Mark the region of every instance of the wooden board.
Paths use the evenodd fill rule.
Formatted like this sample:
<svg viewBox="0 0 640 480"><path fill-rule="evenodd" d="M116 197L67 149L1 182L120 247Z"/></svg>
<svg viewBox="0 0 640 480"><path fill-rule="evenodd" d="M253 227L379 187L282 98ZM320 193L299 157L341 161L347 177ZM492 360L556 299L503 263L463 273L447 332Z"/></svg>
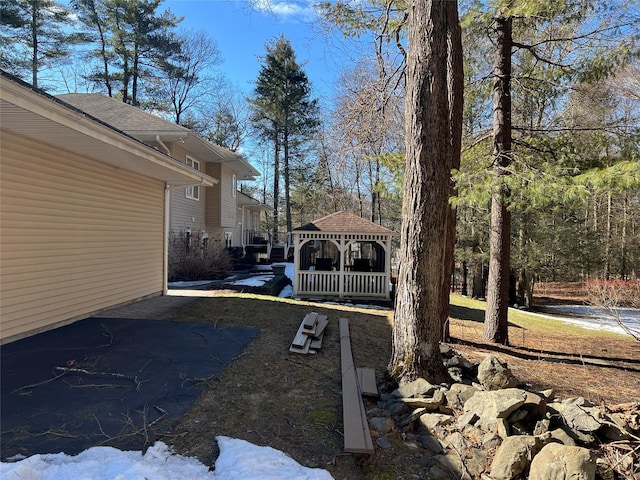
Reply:
<svg viewBox="0 0 640 480"><path fill-rule="evenodd" d="M315 331L315 327L317 322L318 314L319 313L313 312L309 312L304 318L302 324L303 322L303 329L306 331Z"/></svg>
<svg viewBox="0 0 640 480"><path fill-rule="evenodd" d="M323 315L318 315L317 320L317 322L314 335L313 336L317 338L320 338L329 322L328 321L327 316Z"/></svg>
<svg viewBox="0 0 640 480"><path fill-rule="evenodd" d="M323 332L317 337L312 338L310 346L311 351L312 350L317 350L321 349L322 345L323 335L324 337L324 332Z"/></svg>
<svg viewBox="0 0 640 480"><path fill-rule="evenodd" d="M356 371L361 394L367 396L378 397L379 393L378 392L375 376L375 370L371 368L357 368Z"/></svg>
<svg viewBox="0 0 640 480"><path fill-rule="evenodd" d="M309 340L309 336L304 332L304 319L300 324L296 334L292 342L292 346L300 348L304 346L307 341Z"/></svg>
<svg viewBox="0 0 640 480"><path fill-rule="evenodd" d="M342 381L343 409L344 437L344 448L345 452L372 454L374 450L370 432L362 398L359 388L351 350L348 319L340 318L339 324L341 355Z"/></svg>

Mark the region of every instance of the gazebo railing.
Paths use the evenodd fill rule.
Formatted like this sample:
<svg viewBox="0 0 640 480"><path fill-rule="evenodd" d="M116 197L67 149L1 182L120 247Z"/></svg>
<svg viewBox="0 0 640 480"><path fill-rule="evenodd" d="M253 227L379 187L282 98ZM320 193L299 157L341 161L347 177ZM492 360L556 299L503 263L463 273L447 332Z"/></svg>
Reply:
<svg viewBox="0 0 640 480"><path fill-rule="evenodd" d="M376 272L372 273L345 273L344 278L344 296L380 297L388 295L389 288L387 275L383 272Z"/></svg>
<svg viewBox="0 0 640 480"><path fill-rule="evenodd" d="M383 272L375 272L371 273L367 272L339 272L333 271L329 272L317 271L300 271L297 275L297 294L304 295L320 296L361 297L388 297L389 293L388 276Z"/></svg>

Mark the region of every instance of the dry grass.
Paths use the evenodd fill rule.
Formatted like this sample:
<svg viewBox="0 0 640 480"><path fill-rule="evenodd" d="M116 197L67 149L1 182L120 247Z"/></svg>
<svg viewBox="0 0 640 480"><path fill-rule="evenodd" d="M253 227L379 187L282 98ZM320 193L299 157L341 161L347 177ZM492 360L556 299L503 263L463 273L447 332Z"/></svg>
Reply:
<svg viewBox="0 0 640 480"><path fill-rule="evenodd" d="M225 325L252 325L260 328L259 334L219 378L210 382L201 397L164 440L173 445L179 453L197 457L212 466L216 457L214 436L222 435L245 439L256 444L272 446L285 452L303 465L328 469L336 480L416 478L422 472L416 461L425 454L409 439L396 432L388 435L392 448L377 448L373 458L343 453L341 380L338 318L349 318L355 366L373 367L379 380L383 376L391 353L391 310L367 310L340 306L324 305L252 295L223 294L212 298L203 298L177 313L179 320ZM454 307L451 334L460 343L452 345L471 360L478 361L489 351L508 363L518 378L535 389L555 388L561 396L583 396L595 402L621 403L636 400L640 377L639 364L620 363L616 368L590 365L579 361L579 355L617 357L640 361L637 343L621 337L603 337L571 327L550 330L548 325L512 325L510 333L515 347L496 349L481 342L481 312L476 305ZM289 355L288 347L303 316L310 310L327 315L330 321L321 350L316 356ZM567 353L577 354L577 363L557 363L561 360L574 361ZM375 403L367 403L366 408L375 408Z"/></svg>

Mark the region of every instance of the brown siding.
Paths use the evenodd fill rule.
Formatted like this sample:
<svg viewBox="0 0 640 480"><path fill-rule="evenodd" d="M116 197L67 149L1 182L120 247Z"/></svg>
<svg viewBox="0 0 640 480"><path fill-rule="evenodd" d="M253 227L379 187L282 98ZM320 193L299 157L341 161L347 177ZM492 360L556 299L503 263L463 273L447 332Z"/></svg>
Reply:
<svg viewBox="0 0 640 480"><path fill-rule="evenodd" d="M206 230L211 233L220 234L221 218L221 205L220 201L221 195L221 181L212 187L207 187L206 200ZM214 163L207 163L205 173L217 179L220 179L221 171L221 165Z"/></svg>
<svg viewBox="0 0 640 480"><path fill-rule="evenodd" d="M163 283L163 182L116 169L2 130L2 152L0 190L1 199L0 264L1 325L0 337L3 341L48 328L111 306L162 292Z"/></svg>

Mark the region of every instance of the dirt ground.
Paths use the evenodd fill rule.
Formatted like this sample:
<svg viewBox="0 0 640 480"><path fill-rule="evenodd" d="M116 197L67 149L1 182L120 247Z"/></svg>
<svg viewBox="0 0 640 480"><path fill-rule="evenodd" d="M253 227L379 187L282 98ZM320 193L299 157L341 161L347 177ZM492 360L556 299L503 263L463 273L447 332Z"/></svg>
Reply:
<svg viewBox="0 0 640 480"><path fill-rule="evenodd" d="M217 297L201 299L175 312L174 319L223 325L248 325L260 327L260 332L239 357L217 378L210 379L202 396L174 428L162 438L179 453L196 457L212 467L217 456L215 437L221 435L244 439L259 445L267 445L285 452L302 465L327 469L336 480L421 478L422 469L418 459L425 456L413 437L397 432L389 433L390 448L377 448L373 457L343 453L341 376L338 318L349 319L353 355L356 367L373 367L379 380L383 378L391 351L391 310L372 310L221 292ZM605 339L594 336L568 336L527 329L525 344L499 348L481 342L481 312L470 309L452 309L452 347L473 361L480 361L488 351L505 361L523 384L532 389L554 388L559 397L583 396L593 402L613 404L636 401L640 380L640 349L636 341L623 339ZM322 348L316 356L290 355L288 348L304 315L312 311L327 315L329 321ZM522 338L521 329L512 326L511 339ZM375 402L365 401L366 409L375 408Z"/></svg>

